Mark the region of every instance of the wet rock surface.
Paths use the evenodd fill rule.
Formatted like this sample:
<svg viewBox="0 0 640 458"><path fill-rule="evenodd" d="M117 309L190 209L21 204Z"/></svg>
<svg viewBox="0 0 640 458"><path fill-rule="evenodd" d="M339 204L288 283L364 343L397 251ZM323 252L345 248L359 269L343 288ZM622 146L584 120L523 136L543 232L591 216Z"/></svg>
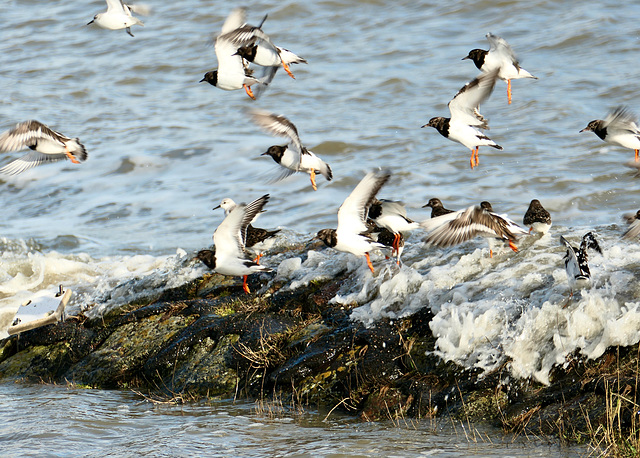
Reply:
<svg viewBox="0 0 640 458"><path fill-rule="evenodd" d="M606 420L607 397L616 396L630 400L619 412L624 422L631 422L637 385L638 348L611 348L598 360L575 360L553 370L550 386L511 377L507 365L487 375L443 360L433 354L435 339L430 330L431 312L426 308L404 319L380 321L370 328L349 318L350 308L329 302L349 274L290 291L276 283L259 294L245 295L239 283L219 275L208 275L181 287L122 307L99 319L73 318L0 341L0 382L68 383L97 388L134 389L169 399L196 400L205 397L263 399L275 396L284 402L349 412L367 421L449 415L463 422L487 422L518 433L551 434L579 442ZM264 287L266 277L253 276L249 284L255 292Z"/></svg>

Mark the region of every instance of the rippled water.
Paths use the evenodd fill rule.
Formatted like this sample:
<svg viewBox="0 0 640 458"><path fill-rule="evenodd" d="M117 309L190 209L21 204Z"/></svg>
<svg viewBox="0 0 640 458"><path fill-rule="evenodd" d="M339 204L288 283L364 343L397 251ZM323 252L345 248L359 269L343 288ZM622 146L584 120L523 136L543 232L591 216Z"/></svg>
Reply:
<svg viewBox="0 0 640 458"><path fill-rule="evenodd" d="M208 404L168 405L154 405L129 392L108 392L97 390L81 390L47 386L30 386L14 387L0 386L0 443L5 457L24 456L198 456L251 457L268 456L291 457L358 457L391 456L399 457L422 456L455 457L463 456L512 457L574 456L588 452L585 447L559 447L534 438L514 438L492 429L469 429L467 425L450 421L408 420L395 423L363 423L352 417L316 412L282 414L277 406L274 414L257 414L255 404L221 401Z"/></svg>
<svg viewBox="0 0 640 458"><path fill-rule="evenodd" d="M281 71L260 101L251 102L242 91L226 92L197 81L217 64L209 41L233 6L226 1L149 2L155 11L130 37L123 31L109 31L85 24L106 5L98 0L82 5L73 3L6 0L0 3L0 88L0 131L26 119L37 119L70 136L78 136L88 149L89 161L80 165L61 163L39 167L16 177L1 177L0 258L0 322L33 293L62 284L77 291L71 306L106 305L128 300L140 291L179 284L206 271L188 262L192 253L211 243L211 234L223 215L210 210L227 196L245 202L269 192L272 197L259 226L285 228L280 245L308 239L322 227L335 227L337 208L362 176L374 167L387 167L394 174L379 196L406 201L409 215L420 221L430 214L420 207L431 197L440 197L448 208L461 208L484 199L519 222L531 198L539 198L555 219L550 238L530 244L515 258L486 262L481 241L446 252L421 247L419 234L409 238L404 269L397 274L389 268L372 280L356 260L324 250L290 279L303 285L312 269L326 273L345 265L357 271L359 280L337 299L362 306L354 314L370 324L381 316L399 316L424 306L433 307L442 357L487 369L507 356L533 367L513 369L522 376L537 374L542 381L551 364L563 363L566 348L587 347L586 355L595 357L603 345L635 343L639 337L631 325L638 317L638 244L620 242L620 213L637 210L639 180L622 164L632 158L632 151L607 145L591 133L577 134L590 120L603 117L611 107L626 104L639 113L637 6L610 0L579 7L574 2L518 1L385 2L381 1L248 2L250 23L270 14L264 28L277 43L306 58L310 64L294 66L295 82ZM490 119L490 135L505 151L481 149L479 169L469 170L467 149L422 126L431 116L447 115L447 104L455 92L478 73L471 62L460 60L473 48L488 48L484 35L490 31L507 39L518 53L523 66L540 79L513 81L513 105L506 104L506 86L501 80L481 112ZM330 184L319 178L319 192L312 192L307 177L299 175L272 185L267 180L277 166L261 154L271 145L284 143L257 130L243 111L253 105L285 115L297 125L303 143L331 163L335 178ZM574 243L590 228L600 232L606 255L592 258L596 289L577 302L582 319L559 309L567 289L557 237L566 233ZM567 340L555 347L550 342L549 323L560 326L559 335ZM542 348L550 353L545 362L528 357ZM523 350L516 348L524 331L532 331ZM0 158L0 165L19 155L13 152ZM506 352L496 356L491 349L500 347ZM80 400L94 395L80 391ZM112 290L124 281L129 287Z"/></svg>

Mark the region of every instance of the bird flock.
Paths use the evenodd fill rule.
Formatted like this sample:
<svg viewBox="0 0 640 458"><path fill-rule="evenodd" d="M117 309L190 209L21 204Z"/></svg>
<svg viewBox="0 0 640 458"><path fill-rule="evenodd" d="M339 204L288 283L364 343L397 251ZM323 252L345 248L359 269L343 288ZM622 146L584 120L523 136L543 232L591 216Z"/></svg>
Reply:
<svg viewBox="0 0 640 458"><path fill-rule="evenodd" d="M516 243L520 237L547 233L552 225L551 216L537 199L532 200L523 219L525 229L503 214L496 213L487 201L456 211L446 209L438 198L432 198L424 207L431 207L431 218L421 222L410 219L402 202L376 198L378 193L391 177L390 171L376 169L366 174L344 201L337 212L337 228L319 230L315 238L334 249L365 258L371 273L375 271L369 253L382 249L400 265L406 234L414 230L426 231L423 241L426 245L447 247L463 243L477 236L485 237L489 244L489 256L493 256L495 245L505 245L517 252ZM201 81L226 91L243 90L253 100L259 99L273 81L280 66L293 79L291 65L308 62L285 48L277 46L263 29L267 15L256 26L247 24L247 8L234 8L213 41L218 67L205 73ZM450 117L434 117L421 127L433 127L444 137L461 144L471 151L470 164L472 170L479 165L479 146L503 149L483 132L489 128L488 120L478 110L491 95L498 79L507 82L507 102L512 103L511 80L536 77L521 67L511 46L501 37L487 33L490 50L472 49L463 60L471 60L481 73L460 89L448 104ZM260 257L272 247L280 231L256 228L253 224L271 198L268 193L251 202L237 204L227 197L216 207L225 211L225 217L213 234L214 249L200 250L195 257L221 275L244 277L243 289L248 294L247 276L257 272L271 272L271 268L260 264ZM0 152L18 151L29 147L31 151L0 168L0 174L15 175L44 163L68 159L76 165L88 159L87 151L78 138L70 138L35 120L22 122L0 135ZM297 172L308 173L313 191L318 191L317 174L331 182L333 175L330 165L304 146L295 125L285 116L254 108L246 110L248 117L266 133L287 139L287 144L270 146L262 155L270 156L281 168L281 174L272 180L279 181ZM635 150L635 161L639 162L640 132L636 117L626 107L617 107L603 120L593 120L579 132L592 131L605 142ZM593 232L587 232L576 249L562 235L559 240L566 248L564 259L571 295L574 288L588 286L590 279L587 249L603 252ZM98 14L88 23L110 30L124 30L132 37L131 27L145 24L133 14L149 15L150 9L145 5L127 5L121 0L106 0L107 10ZM623 216L630 227L622 237L630 239L640 235L640 211Z"/></svg>

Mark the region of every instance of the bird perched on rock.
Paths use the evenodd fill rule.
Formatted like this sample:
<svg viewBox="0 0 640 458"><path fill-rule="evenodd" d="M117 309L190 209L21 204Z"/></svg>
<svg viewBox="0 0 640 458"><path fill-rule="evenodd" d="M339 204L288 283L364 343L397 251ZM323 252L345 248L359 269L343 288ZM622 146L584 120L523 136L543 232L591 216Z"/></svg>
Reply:
<svg viewBox="0 0 640 458"><path fill-rule="evenodd" d="M313 191L317 190L315 178L316 173L321 173L328 182L333 178L332 171L329 165L302 145L296 126L284 116L275 114L262 110L253 109L248 112L254 123L267 132L273 135L288 138L290 142L285 146L273 145L263 155L271 156L274 161L284 168L283 173L275 180L281 180L297 172L304 172L309 173Z"/></svg>
<svg viewBox="0 0 640 458"><path fill-rule="evenodd" d="M243 276L243 289L247 294L251 293L247 284L248 275L258 272L271 272L271 269L246 258L245 249L247 227L261 211L269 197L265 195L249 204L242 203L234 207L229 213L215 231L213 236L214 250L202 250L198 252L196 257L219 274L231 276Z"/></svg>
<svg viewBox="0 0 640 458"><path fill-rule="evenodd" d="M338 210L338 222L337 229L324 229L318 232L316 238L320 239L328 246L340 251L351 253L357 256L365 256L367 264L373 274L374 269L370 259L369 252L377 248L384 248L383 244L376 242L368 235L366 222L369 209L378 192L390 177L390 173L383 171L375 171L367 174L345 200Z"/></svg>
<svg viewBox="0 0 640 458"><path fill-rule="evenodd" d="M500 150L504 149L476 128L489 129L488 122L478 111L479 105L489 97L493 90L498 74L498 69L488 73L483 73L460 89L448 105L451 117L433 117L423 127L433 127L444 137L462 144L471 150L470 164L472 169L479 164L478 151L480 146L490 146Z"/></svg>
<svg viewBox="0 0 640 458"><path fill-rule="evenodd" d="M424 238L424 242L442 247L448 247L462 243L478 235L487 239L490 247L490 257L493 257L493 243L496 239L507 243L514 252L518 251L515 242L520 235L528 234L528 232L519 226L505 215L500 215L494 212L490 203L485 201L478 205L469 207L465 209L426 220L419 224L430 233Z"/></svg>
<svg viewBox="0 0 640 458"><path fill-rule="evenodd" d="M632 239L640 234L640 209L635 214L633 213L624 214L623 218L629 226L627 230L623 235L622 238L627 239Z"/></svg>
<svg viewBox="0 0 640 458"><path fill-rule="evenodd" d="M431 214L431 218L432 218L448 214L453 212L453 210L446 209L440 199L436 198L431 198L422 208L430 207L432 209Z"/></svg>
<svg viewBox="0 0 640 458"><path fill-rule="evenodd" d="M490 44L490 50L474 49L462 60L468 59L472 60L477 68L484 72L491 72L497 69L499 78L507 82L507 87L508 103L512 104L511 79L529 78L538 79L520 66L516 56L510 45L501 37L488 33L486 37Z"/></svg>
<svg viewBox="0 0 640 458"><path fill-rule="evenodd" d="M134 25L144 26L143 22L131 13L146 15L150 13L150 8L144 4L136 5L127 5L121 0L106 0L107 8L106 12L96 14L92 20L87 25L94 23L100 27L105 29L114 30L125 29L128 34L133 37L130 27Z"/></svg>
<svg viewBox="0 0 640 458"><path fill-rule="evenodd" d="M549 230L552 224L550 213L543 207L539 200L533 198L523 218L523 224L529 228L529 234L533 231L544 234Z"/></svg>
<svg viewBox="0 0 640 458"><path fill-rule="evenodd" d="M255 253L256 257L254 261L259 264L260 259L264 253L272 247L275 242L275 235L280 232L280 229L269 231L265 229L254 227L251 223L247 227L245 242L245 247L246 249ZM230 198L224 198L219 205L213 208L213 211L221 207L224 211L226 217L236 207L236 203ZM258 199L269 199L269 194L267 194ZM258 213L252 222L255 222L259 213ZM248 204L251 206L255 201Z"/></svg>
<svg viewBox="0 0 640 458"><path fill-rule="evenodd" d="M267 75L262 79L258 79L248 74L244 66L242 57L237 54L238 46L229 38L231 33L242 27L246 27L246 8L235 8L230 14L225 21L222 27L221 33L216 37L214 46L215 52L218 62L218 66L217 70L206 72L201 82L205 81L214 86L224 90L230 91L244 88L247 94L254 101L257 97L251 89L251 85L258 85L261 89L265 87L269 84L272 75Z"/></svg>
<svg viewBox="0 0 640 458"><path fill-rule="evenodd" d="M588 258L587 249L593 249L602 254L601 248L595 236L592 232L588 232L583 237L579 248L573 247L562 235L559 240L566 246L566 253L564 257L565 264L565 268L570 288L570 297L573 297L575 286L583 288L590 286L591 276L588 264Z"/></svg>
<svg viewBox="0 0 640 458"><path fill-rule="evenodd" d="M618 107L609 113L604 120L593 120L583 129L580 132L590 131L595 133L599 138L608 143L622 146L631 149L635 150L635 161L639 162L640 142L640 129L637 123L637 117L625 107Z"/></svg>
<svg viewBox="0 0 640 458"><path fill-rule="evenodd" d="M33 150L22 157L11 162L0 169L0 173L14 175L44 163L68 159L73 163L77 164L86 160L88 155L84 146L78 138L70 138L51 129L38 121L30 120L18 124L12 129L0 135L0 152L7 152L20 150L27 147Z"/></svg>

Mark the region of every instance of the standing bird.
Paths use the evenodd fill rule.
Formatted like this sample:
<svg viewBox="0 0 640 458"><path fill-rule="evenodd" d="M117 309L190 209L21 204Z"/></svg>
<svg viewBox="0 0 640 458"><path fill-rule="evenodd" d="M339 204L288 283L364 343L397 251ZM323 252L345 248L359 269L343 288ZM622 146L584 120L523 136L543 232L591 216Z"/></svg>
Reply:
<svg viewBox="0 0 640 458"><path fill-rule="evenodd" d="M498 70L487 73L483 73L460 89L448 105L451 116L450 118L440 117L433 117L423 127L434 127L442 136L462 144L471 150L470 164L472 169L479 164L478 151L480 146L490 146L499 150L504 149L481 132L475 128L488 129L488 122L478 111L479 105L489 97L493 90L497 78Z"/></svg>
<svg viewBox="0 0 640 458"><path fill-rule="evenodd" d="M621 238L630 240L636 237L640 234L640 209L635 214L631 213L625 214L624 213L623 218L629 226L627 230Z"/></svg>
<svg viewBox="0 0 640 458"><path fill-rule="evenodd" d="M570 288L570 298L573 296L576 286L583 288L589 286L591 277L588 262L587 248L594 249L602 255L602 251L595 236L592 232L588 232L583 237L579 248L573 247L562 235L559 240L564 244L567 250L564 257L565 267Z"/></svg>
<svg viewBox="0 0 640 458"><path fill-rule="evenodd" d="M637 123L637 117L625 107L618 107L608 114L605 120L593 120L583 129L580 132L590 131L595 133L599 138L608 143L622 146L630 149L634 149L635 153L635 161L639 162L640 142L640 129Z"/></svg>
<svg viewBox="0 0 640 458"><path fill-rule="evenodd" d="M20 150L28 146L32 151L22 157L11 162L0 169L0 174L15 175L46 162L54 162L68 158L73 163L77 164L86 160L88 155L84 146L77 138L70 138L35 120L30 120L18 124L12 129L0 135L0 152L7 152Z"/></svg>
<svg viewBox="0 0 640 458"><path fill-rule="evenodd" d="M251 99L256 100L256 97L252 91L251 86L256 84L260 87L268 85L270 78L260 80L248 75L243 64L243 60L237 53L237 47L229 38L229 34L242 27L246 26L246 8L235 8L230 14L223 24L220 35L216 37L214 46L215 52L218 62L218 69L205 73L204 77L200 82L205 81L214 86L224 90L230 91L244 88L247 94Z"/></svg>
<svg viewBox="0 0 640 458"><path fill-rule="evenodd" d="M374 200L377 193L390 177L390 173L385 171L374 171L368 173L345 200L338 210L338 224L337 229L324 229L318 232L316 238L320 239L328 246L340 251L351 253L357 256L365 256L367 264L373 274L374 269L370 259L369 252L374 249L384 247L382 243L375 242L368 234L368 229L366 223L368 211Z"/></svg>
<svg viewBox="0 0 640 458"><path fill-rule="evenodd" d="M269 231L265 229L254 227L251 223L247 227L245 243L245 248L255 253L257 257L253 260L259 264L260 259L264 253L272 247L275 242L275 235L280 232L280 229ZM219 205L213 208L213 211L221 207L224 211L226 217L238 205L230 198L224 198ZM267 194L258 199L269 199L269 194ZM258 213L252 222L256 220L259 213ZM251 206L255 201L248 204Z"/></svg>
<svg viewBox="0 0 640 458"><path fill-rule="evenodd" d="M429 244L445 247L456 245L466 241L478 235L486 238L490 248L490 257L493 257L493 243L496 239L507 243L514 252L518 251L515 242L520 235L529 234L526 230L519 226L505 215L495 214L490 202L484 201L478 205L420 222L420 226L429 232L424 241Z"/></svg>
<svg viewBox="0 0 640 458"><path fill-rule="evenodd" d="M281 115L277 115L266 111L253 109L249 111L249 114L256 125L263 129L266 132L276 136L285 137L290 140L287 146L281 146L275 145L270 147L263 155L271 156L274 161L284 168L283 171L276 181L286 178L296 172L304 172L309 173L312 186L315 192L317 188L315 180L316 173L321 173L328 182L333 178L332 171L329 165L302 145L297 129L294 124L285 117Z"/></svg>
<svg viewBox="0 0 640 458"><path fill-rule="evenodd" d="M446 209L440 199L436 198L431 198L422 208L430 207L432 209L431 214L431 218L433 218L451 213L453 213L453 210Z"/></svg>
<svg viewBox="0 0 640 458"><path fill-rule="evenodd" d="M92 20L87 25L94 23L100 27L105 29L114 30L125 29L128 34L133 37L130 27L134 25L144 26L143 22L139 19L133 16L131 12L144 15L149 15L150 9L145 5L127 5L121 0L106 0L107 8L106 12L96 14Z"/></svg>
<svg viewBox="0 0 640 458"><path fill-rule="evenodd" d="M246 258L245 251L246 235L248 226L262 209L268 200L268 194L248 204L242 203L234 207L218 227L213 234L214 250L202 250L198 252L196 258L218 273L231 276L243 276L243 289L247 294L251 293L247 284L247 276L256 272L271 272L271 269Z"/></svg>
<svg viewBox="0 0 640 458"><path fill-rule="evenodd" d="M467 56L461 60L471 59L479 70L488 73L498 69L498 78L507 82L508 105L512 103L511 82L512 79L528 78L538 79L520 66L516 56L510 45L501 37L488 33L486 37L490 44L490 50L476 49L471 50Z"/></svg>
<svg viewBox="0 0 640 458"><path fill-rule="evenodd" d="M548 232L552 224L550 213L542 206L539 200L533 198L523 218L523 224L529 227L529 234L533 231L543 234Z"/></svg>
<svg viewBox="0 0 640 458"><path fill-rule="evenodd" d="M399 251L399 245L403 238L403 233L416 229L420 227L418 223L408 218L404 204L400 202L387 200L383 199L379 201L376 197L368 210L368 218L374 221L376 225L389 231L394 235L394 240L392 244L392 253Z"/></svg>

